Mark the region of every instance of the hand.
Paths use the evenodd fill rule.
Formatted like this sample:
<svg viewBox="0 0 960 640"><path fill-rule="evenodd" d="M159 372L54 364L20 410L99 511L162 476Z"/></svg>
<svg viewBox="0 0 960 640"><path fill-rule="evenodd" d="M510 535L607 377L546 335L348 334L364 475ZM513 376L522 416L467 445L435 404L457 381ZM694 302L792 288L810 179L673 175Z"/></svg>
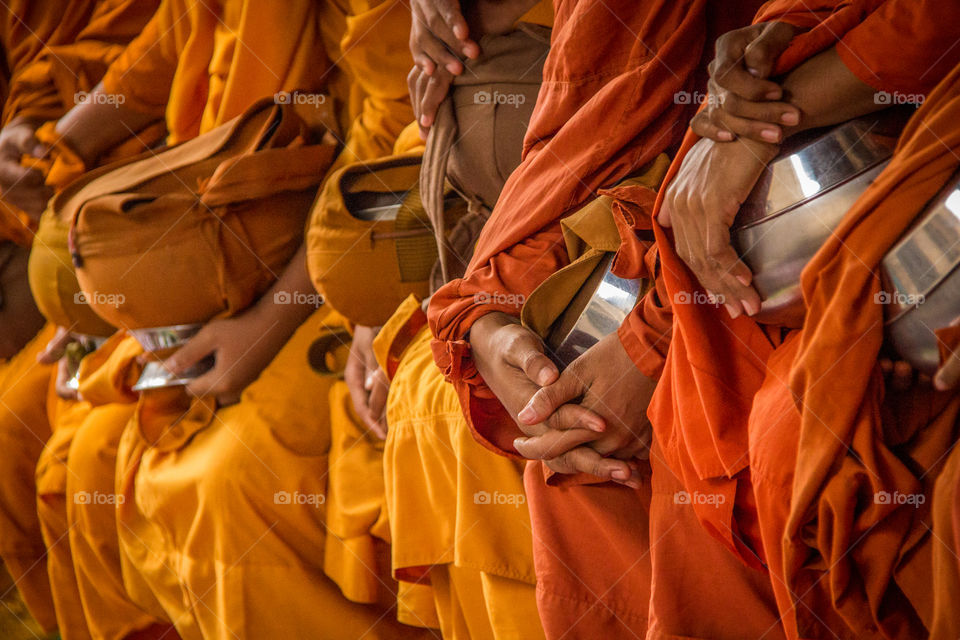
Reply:
<svg viewBox="0 0 960 640"><path fill-rule="evenodd" d="M67 347L75 340L68 330L62 327L57 327L55 334L42 351L38 354L37 359L38 363L50 365L57 364L57 376L55 382L55 391L59 397L68 400L79 400L79 393L68 385L75 373L75 369L71 365L71 361L67 354Z"/></svg>
<svg viewBox="0 0 960 640"><path fill-rule="evenodd" d="M929 378L919 374L908 362L900 360L894 360L890 358L880 357L879 364L884 377L884 381L887 388L895 392L906 392L912 388L920 382L925 382L929 387Z"/></svg>
<svg viewBox="0 0 960 640"><path fill-rule="evenodd" d="M629 461L637 457L647 458L652 429L645 413L656 384L639 371L623 347L618 335L614 333L607 336L575 360L563 371L555 382L540 389L519 414L520 424L531 425L547 422L568 403L575 402L602 418L606 427L604 434L587 445L603 456ZM566 473L567 465L564 454L557 455L557 450L566 450L565 436L569 431L551 430L536 436L517 439L515 445L524 457L549 459L548 466L555 471Z"/></svg>
<svg viewBox="0 0 960 640"><path fill-rule="evenodd" d="M182 375L209 355L214 356L215 362L210 370L192 380L186 387L187 391L197 396L214 396L222 407L239 401L241 392L259 376L292 334L292 329L257 305L234 317L210 321L182 347L163 362L163 366L175 375Z"/></svg>
<svg viewBox="0 0 960 640"><path fill-rule="evenodd" d="M463 64L457 56L462 55L468 58L478 58L481 48L470 38L467 22L463 15L458 0L411 0L412 21L409 45L415 64L429 76L440 68L444 68L451 74L459 74L463 72Z"/></svg>
<svg viewBox="0 0 960 640"><path fill-rule="evenodd" d="M438 108L448 94L454 75L445 69L438 69L432 74L427 74L418 66L414 66L408 74L407 83L413 109L420 131L421 139L426 140L429 129L435 121Z"/></svg>
<svg viewBox="0 0 960 640"><path fill-rule="evenodd" d="M955 389L960 385L960 351L953 350L950 356L938 370L934 376L934 385L937 390L944 391ZM952 322L950 326L953 327L960 325L960 316Z"/></svg>
<svg viewBox="0 0 960 640"><path fill-rule="evenodd" d="M784 99L784 90L780 85L768 79L778 59L795 35L796 28L784 22L771 22L749 26L729 32L717 39L715 59L710 63L709 104L691 120L691 127L698 135L718 141L730 141L740 135L758 142L779 143L784 139L785 133L781 125L794 126L799 125L801 113L798 108Z"/></svg>
<svg viewBox="0 0 960 640"><path fill-rule="evenodd" d="M669 184L658 219L661 225L674 228L675 249L707 292L722 302L733 319L745 312L752 316L760 310L761 299L751 285L752 273L739 258L730 241L730 228L742 203L749 194L766 165L777 154L777 147L745 140L719 143L703 138L695 144L685 158L678 173Z"/></svg>
<svg viewBox="0 0 960 640"><path fill-rule="evenodd" d="M48 153L48 149L37 141L34 135L36 128L33 124L21 119L15 119L0 131L0 196L7 202L17 207L33 219L38 220L45 209L48 201L53 195L53 189L45 185L43 175L39 170L24 168L20 163L21 157L25 154L43 158Z"/></svg>
<svg viewBox="0 0 960 640"><path fill-rule="evenodd" d="M544 354L543 342L536 334L520 325L517 319L502 313L490 313L476 321L470 331L470 341L474 360L481 376L527 436L537 436L552 430L563 432L550 452L563 457L557 464L566 473L585 472L606 480L629 482L633 472L629 464L621 460L607 459L590 447L582 446L599 438L606 427L602 418L584 407L576 404L565 404L543 421L532 424L520 421L518 415L540 388L555 382L560 376L557 366Z"/></svg>
<svg viewBox="0 0 960 640"><path fill-rule="evenodd" d="M377 362L373 352L372 343L380 328L356 326L344 375L349 390L355 411L374 434L381 439L386 439L387 434L386 411L387 396L389 389L389 381Z"/></svg>

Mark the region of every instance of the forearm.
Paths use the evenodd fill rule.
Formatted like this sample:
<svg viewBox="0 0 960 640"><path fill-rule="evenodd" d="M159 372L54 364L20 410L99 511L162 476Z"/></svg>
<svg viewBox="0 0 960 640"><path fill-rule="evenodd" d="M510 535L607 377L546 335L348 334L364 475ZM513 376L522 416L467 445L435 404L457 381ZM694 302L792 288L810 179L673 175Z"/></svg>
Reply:
<svg viewBox="0 0 960 640"><path fill-rule="evenodd" d="M305 245L301 245L280 276L270 289L263 295L251 311L263 319L274 335L282 336L284 341L303 323L318 306L319 297L314 288L307 269Z"/></svg>
<svg viewBox="0 0 960 640"><path fill-rule="evenodd" d="M835 124L879 110L885 106L876 100L876 90L853 74L842 61L835 48L830 48L807 61L789 74L783 82L785 97L801 110L801 116L799 125L784 128L785 138L801 131Z"/></svg>
<svg viewBox="0 0 960 640"><path fill-rule="evenodd" d="M90 95L88 100L73 107L57 123L56 130L71 149L79 155L87 167L93 166L99 156L117 144L125 140L157 119L154 115L143 113L127 106L113 96L104 93L102 85L98 85Z"/></svg>

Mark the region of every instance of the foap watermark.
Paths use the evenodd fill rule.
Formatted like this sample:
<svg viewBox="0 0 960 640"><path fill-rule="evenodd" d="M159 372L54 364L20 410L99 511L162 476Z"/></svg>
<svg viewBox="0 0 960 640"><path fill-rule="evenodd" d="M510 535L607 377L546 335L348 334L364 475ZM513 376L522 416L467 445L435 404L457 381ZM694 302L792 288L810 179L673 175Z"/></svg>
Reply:
<svg viewBox="0 0 960 640"><path fill-rule="evenodd" d="M308 93L296 91L291 92L281 91L274 94L274 100L275 104L310 105L317 107L326 103L327 97L325 94L313 93Z"/></svg>
<svg viewBox="0 0 960 640"><path fill-rule="evenodd" d="M526 297L523 294L495 292L481 292L474 295L474 304L494 304L519 308L525 304Z"/></svg>
<svg viewBox="0 0 960 640"><path fill-rule="evenodd" d="M526 95L519 93L504 93L497 91L490 92L481 90L474 93L474 104L510 105L516 108L526 103Z"/></svg>
<svg viewBox="0 0 960 640"><path fill-rule="evenodd" d="M726 503L726 495L717 493L718 494L702 493L696 490L692 493L685 491L679 491L674 494L674 503L680 505L711 505L718 506Z"/></svg>
<svg viewBox="0 0 960 640"><path fill-rule="evenodd" d="M881 505L910 505L916 507L924 504L926 500L925 494L921 493L912 494L895 491L892 493L885 491L879 491L874 494L874 503Z"/></svg>
<svg viewBox="0 0 960 640"><path fill-rule="evenodd" d="M685 291L679 291L674 296L674 305L705 305L720 306L725 303L725 297L721 294L716 294L700 291L689 292Z"/></svg>
<svg viewBox="0 0 960 640"><path fill-rule="evenodd" d="M75 504L80 505L111 505L124 504L125 500L125 496L121 494L105 493L98 491L90 492L84 491L74 492L73 499Z"/></svg>
<svg viewBox="0 0 960 640"><path fill-rule="evenodd" d="M711 106L719 106L723 104L723 96L719 96L699 91L687 92L689 91L679 91L674 94L673 99L675 104L686 105L700 105L706 102Z"/></svg>
<svg viewBox="0 0 960 640"><path fill-rule="evenodd" d="M74 294L74 303L80 305L84 305L111 306L117 309L125 303L125 295L118 293L107 293L96 291L91 292L79 291Z"/></svg>
<svg viewBox="0 0 960 640"><path fill-rule="evenodd" d="M925 296L922 294L906 294L898 291L892 292L882 291L875 294L874 298L874 302L881 305L894 304L901 306L910 306L917 307L925 303Z"/></svg>
<svg viewBox="0 0 960 640"><path fill-rule="evenodd" d="M885 105L889 106L910 104L919 106L924 103L926 96L923 94L909 94L896 91L895 92L879 91L874 94L874 102L878 105Z"/></svg>
<svg viewBox="0 0 960 640"><path fill-rule="evenodd" d="M295 304L293 305L312 306L317 309L324 304L325 300L323 295L315 292L283 291L276 291L273 297L274 304L283 305Z"/></svg>
<svg viewBox="0 0 960 640"><path fill-rule="evenodd" d="M325 495L321 493L304 493L297 491L292 492L284 491L277 491L274 495L274 503L278 505L308 505L318 507L325 504Z"/></svg>
<svg viewBox="0 0 960 640"><path fill-rule="evenodd" d="M512 505L517 508L526 503L526 498L524 493L502 493L498 491L490 492L481 490L474 493L474 503L478 505Z"/></svg>
<svg viewBox="0 0 960 640"><path fill-rule="evenodd" d="M126 102L126 96L122 94L112 94L100 92L93 92L77 91L74 96L74 101L76 105L89 104L108 105L118 107Z"/></svg>

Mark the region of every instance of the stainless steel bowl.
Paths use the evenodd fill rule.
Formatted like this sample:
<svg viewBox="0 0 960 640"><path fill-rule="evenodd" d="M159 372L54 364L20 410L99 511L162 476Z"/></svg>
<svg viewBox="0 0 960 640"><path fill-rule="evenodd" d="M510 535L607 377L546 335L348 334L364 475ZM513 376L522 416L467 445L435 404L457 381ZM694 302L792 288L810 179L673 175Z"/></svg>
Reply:
<svg viewBox="0 0 960 640"><path fill-rule="evenodd" d="M960 315L960 207L960 174L957 174L928 206L911 229L885 256L881 265L881 274L884 286L878 302L885 304L887 339L902 357L920 371L930 374L935 372L939 363L938 343L934 331L948 325Z"/></svg>
<svg viewBox="0 0 960 640"><path fill-rule="evenodd" d="M598 263L591 275L551 329L546 341L553 359L563 369L580 355L607 335L616 331L635 305L640 295L644 281L639 279L622 279L611 272L613 257L612 253Z"/></svg>
<svg viewBox="0 0 960 640"><path fill-rule="evenodd" d="M856 200L884 168L894 150L898 137L913 109L897 107L855 119L828 129L810 132L788 139L781 152L768 166L750 195L742 206L731 229L731 239L741 258L753 272L753 284L763 301L757 321L791 327L802 326L804 311L800 286L801 271L824 243Z"/></svg>
<svg viewBox="0 0 960 640"><path fill-rule="evenodd" d="M203 324L190 324L129 330L131 334L135 337L145 351L150 352L182 346L202 328Z"/></svg>
<svg viewBox="0 0 960 640"><path fill-rule="evenodd" d="M98 349L102 344L106 342L107 338L99 336L77 333L72 333L71 337L79 346L80 355L68 358L67 364L68 370L71 374L66 384L67 387L75 391L79 390L79 368L82 358Z"/></svg>
<svg viewBox="0 0 960 640"><path fill-rule="evenodd" d="M173 351L187 343L203 327L202 323L129 330L146 352ZM139 380L132 387L132 391L140 391L186 385L193 379L210 370L215 362L211 355L181 375L175 376L163 367L160 361L151 361L145 364Z"/></svg>

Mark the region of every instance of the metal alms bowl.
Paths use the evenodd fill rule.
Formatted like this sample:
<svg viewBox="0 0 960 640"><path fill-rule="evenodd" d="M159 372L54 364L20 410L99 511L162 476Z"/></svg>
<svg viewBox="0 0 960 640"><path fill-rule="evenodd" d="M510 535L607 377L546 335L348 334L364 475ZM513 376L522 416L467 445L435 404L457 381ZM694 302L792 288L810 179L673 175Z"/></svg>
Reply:
<svg viewBox="0 0 960 640"><path fill-rule="evenodd" d="M800 283L801 272L834 230L855 201L885 167L894 150L899 134L913 110L897 107L861 117L827 129L822 129L795 136L786 143L778 156L767 166L755 187L742 206L731 229L731 240L738 253L753 274L753 284L763 301L756 319L761 322L792 327L802 326L804 312Z"/></svg>
<svg viewBox="0 0 960 640"><path fill-rule="evenodd" d="M146 352L153 353L167 351L168 355L185 344L202 328L202 324L179 325L130 330L130 332L140 344ZM214 364L212 357L207 357L179 376L175 376L165 369L159 361L151 361L146 363L139 379L132 387L132 391L140 391L186 385L194 378L208 371Z"/></svg>
<svg viewBox="0 0 960 640"><path fill-rule="evenodd" d="M928 374L934 373L939 366L939 347L934 331L947 326L960 315L960 206L960 173L948 182L946 187L934 198L904 237L886 254L881 264L881 276L883 283L880 302L885 304L886 330L888 341L904 359L917 369Z"/></svg>

